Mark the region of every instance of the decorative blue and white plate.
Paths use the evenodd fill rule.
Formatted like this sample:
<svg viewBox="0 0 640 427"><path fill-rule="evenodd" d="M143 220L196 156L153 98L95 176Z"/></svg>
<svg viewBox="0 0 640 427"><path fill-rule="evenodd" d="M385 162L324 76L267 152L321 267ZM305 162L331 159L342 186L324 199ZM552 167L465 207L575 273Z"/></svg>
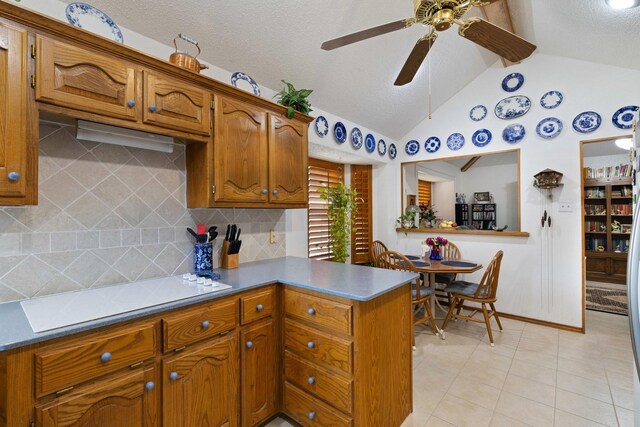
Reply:
<svg viewBox="0 0 640 427"><path fill-rule="evenodd" d="M548 109L553 109L559 106L563 101L563 97L562 93L558 91L553 90L549 91L542 96L540 100L540 104L543 108Z"/></svg>
<svg viewBox="0 0 640 427"><path fill-rule="evenodd" d="M520 142L524 137L526 133L524 126L519 124L513 124L506 127L503 131L502 136L504 141L511 144L515 144Z"/></svg>
<svg viewBox="0 0 640 427"><path fill-rule="evenodd" d="M235 87L252 93L257 96L260 96L260 89L258 85L254 79L246 73L240 72L236 72L232 74L231 80L231 84Z"/></svg>
<svg viewBox="0 0 640 427"><path fill-rule="evenodd" d="M418 153L420 149L420 145L418 141L414 140L412 140L405 144L405 151L408 155L412 156Z"/></svg>
<svg viewBox="0 0 640 427"><path fill-rule="evenodd" d="M484 119L486 117L487 113L487 108L483 105L476 105L471 109L469 114L470 118L474 121L480 121Z"/></svg>
<svg viewBox="0 0 640 427"><path fill-rule="evenodd" d="M376 147L376 141L373 135L372 134L368 134L365 138L365 146L366 150L368 153L372 153L375 151Z"/></svg>
<svg viewBox="0 0 640 427"><path fill-rule="evenodd" d="M580 133L589 133L593 132L599 128L602 120L600 115L593 111L587 111L577 115L573 121L573 126L574 130Z"/></svg>
<svg viewBox="0 0 640 427"><path fill-rule="evenodd" d="M464 143L465 143L465 139L463 135L459 133L453 133L448 137L447 141L447 145L449 149L454 151L458 150L463 147Z"/></svg>
<svg viewBox="0 0 640 427"><path fill-rule="evenodd" d="M336 140L339 144L341 144L345 142L347 137L347 133L346 128L343 123L339 122L335 123L333 132Z"/></svg>
<svg viewBox="0 0 640 427"><path fill-rule="evenodd" d="M354 149L358 150L363 146L364 138L362 133L360 129L356 127L354 127L351 132L351 142Z"/></svg>
<svg viewBox="0 0 640 427"><path fill-rule="evenodd" d="M387 150L386 144L384 140L380 139L378 143L377 149L380 156L384 156L386 154Z"/></svg>
<svg viewBox="0 0 640 427"><path fill-rule="evenodd" d="M393 143L389 145L389 151L388 149L389 155L389 156L391 159L395 159L397 155L397 150L395 144L394 145Z"/></svg>
<svg viewBox="0 0 640 427"><path fill-rule="evenodd" d="M68 4L65 11L68 22L77 27L82 28L104 37L112 39L117 42L123 43L123 36L119 27L110 17L100 10L88 4L80 2L75 2Z"/></svg>
<svg viewBox="0 0 640 427"><path fill-rule="evenodd" d="M524 83L524 76L520 73L511 73L504 78L502 82L502 88L507 92L514 92L521 88Z"/></svg>
<svg viewBox="0 0 640 427"><path fill-rule="evenodd" d="M315 128L316 132L320 137L324 137L328 135L329 129L329 125L327 119L323 116L318 116L315 121Z"/></svg>
<svg viewBox="0 0 640 427"><path fill-rule="evenodd" d="M437 152L440 148L441 146L441 142L439 138L435 137L429 137L425 142L425 150L429 153L433 153Z"/></svg>
<svg viewBox="0 0 640 427"><path fill-rule="evenodd" d="M545 139L551 139L557 136L562 132L563 126L562 122L558 119L554 117L549 117L544 119L539 122L536 128L536 133L541 137Z"/></svg>
<svg viewBox="0 0 640 427"><path fill-rule="evenodd" d="M638 111L640 107L636 105L630 105L621 108L614 113L612 117L612 121L615 126L621 129L631 129L632 127L634 117L634 113Z"/></svg>
<svg viewBox="0 0 640 427"><path fill-rule="evenodd" d="M528 97L521 95L517 95L515 96L507 97L497 103L494 111L496 116L501 119L506 120L518 118L523 116L531 109L531 102Z"/></svg>
<svg viewBox="0 0 640 427"><path fill-rule="evenodd" d="M473 133L472 142L475 146L479 147L483 147L487 145L491 142L492 138L492 133L487 129L480 129Z"/></svg>

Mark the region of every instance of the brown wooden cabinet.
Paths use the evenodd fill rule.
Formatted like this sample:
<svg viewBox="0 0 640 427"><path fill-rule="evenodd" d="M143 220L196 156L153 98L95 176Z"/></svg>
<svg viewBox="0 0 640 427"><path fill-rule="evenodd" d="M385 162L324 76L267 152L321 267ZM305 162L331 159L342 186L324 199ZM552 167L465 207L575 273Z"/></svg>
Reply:
<svg viewBox="0 0 640 427"><path fill-rule="evenodd" d="M235 333L226 337L180 353L174 357L163 361L162 373L163 397L163 423L164 427L223 426L233 427L238 425L238 337Z"/></svg>
<svg viewBox="0 0 640 427"><path fill-rule="evenodd" d="M269 201L273 204L303 204L308 202L308 147L307 124L283 118L276 115L270 115L269 140L269 180L270 186Z"/></svg>

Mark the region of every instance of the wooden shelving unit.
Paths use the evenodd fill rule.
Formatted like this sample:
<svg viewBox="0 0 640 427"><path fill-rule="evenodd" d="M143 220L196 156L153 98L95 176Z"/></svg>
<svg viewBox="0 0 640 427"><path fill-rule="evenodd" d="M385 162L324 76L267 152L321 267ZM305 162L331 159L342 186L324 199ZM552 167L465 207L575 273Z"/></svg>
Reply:
<svg viewBox="0 0 640 427"><path fill-rule="evenodd" d="M480 230L491 230L496 224L496 204L492 203L487 203L485 204L472 204L471 219L473 228Z"/></svg>

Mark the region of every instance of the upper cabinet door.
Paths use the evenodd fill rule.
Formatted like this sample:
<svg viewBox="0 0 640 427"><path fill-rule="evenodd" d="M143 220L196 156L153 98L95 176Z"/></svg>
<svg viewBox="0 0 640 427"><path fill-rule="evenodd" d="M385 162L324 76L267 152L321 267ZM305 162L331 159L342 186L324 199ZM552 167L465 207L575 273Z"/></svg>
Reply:
<svg viewBox="0 0 640 427"><path fill-rule="evenodd" d="M215 107L215 136L214 140L215 186L214 200L222 202L265 203L268 199L267 171L268 159L266 112L260 108L221 96L216 96Z"/></svg>
<svg viewBox="0 0 640 427"><path fill-rule="evenodd" d="M112 57L100 55L92 51L38 36L37 43L36 99L40 101L102 115L134 121L138 118L139 102L136 96L136 69L131 64Z"/></svg>
<svg viewBox="0 0 640 427"><path fill-rule="evenodd" d="M204 89L183 82L179 80L145 71L144 76L144 84L145 102L143 119L145 123L152 124L170 129L210 136L210 93Z"/></svg>
<svg viewBox="0 0 640 427"><path fill-rule="evenodd" d="M28 176L27 165L28 145L27 124L27 109L28 109L26 60L27 33L0 23L0 87L3 92L0 96L0 204L3 204L1 197L22 197L26 196L27 181L38 179L34 176Z"/></svg>
<svg viewBox="0 0 640 427"><path fill-rule="evenodd" d="M274 115L270 115L269 144L269 156L270 160L269 175L270 188L269 193L270 204L303 204L308 202L308 147L307 124L290 120Z"/></svg>

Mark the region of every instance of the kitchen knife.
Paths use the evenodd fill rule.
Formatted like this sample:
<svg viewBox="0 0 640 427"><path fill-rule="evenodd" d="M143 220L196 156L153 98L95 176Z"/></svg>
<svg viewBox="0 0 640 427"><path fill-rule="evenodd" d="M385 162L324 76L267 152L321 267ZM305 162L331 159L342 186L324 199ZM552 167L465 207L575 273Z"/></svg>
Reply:
<svg viewBox="0 0 640 427"><path fill-rule="evenodd" d="M225 241L229 241L230 235L231 224L228 224L225 237Z"/></svg>
<svg viewBox="0 0 640 427"><path fill-rule="evenodd" d="M234 224L231 226L231 230L230 239L231 241L235 241L236 239L237 226L238 225Z"/></svg>
<svg viewBox="0 0 640 427"><path fill-rule="evenodd" d="M241 228L238 228L238 231L236 237L235 235L235 240L239 240L241 232Z"/></svg>

